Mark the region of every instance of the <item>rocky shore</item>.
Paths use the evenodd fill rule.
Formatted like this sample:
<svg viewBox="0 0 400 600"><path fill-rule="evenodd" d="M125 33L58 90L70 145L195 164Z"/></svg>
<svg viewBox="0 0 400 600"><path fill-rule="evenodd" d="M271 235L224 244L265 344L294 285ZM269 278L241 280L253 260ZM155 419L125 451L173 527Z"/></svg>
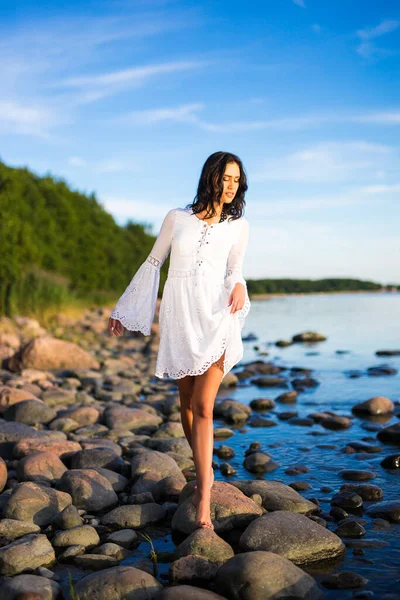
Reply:
<svg viewBox="0 0 400 600"><path fill-rule="evenodd" d="M76 323L60 315L48 331L28 318L0 319L0 576L0 600L219 600L224 599L265 600L281 598L320 599L330 590L352 590L356 598L372 598L373 592L362 595L368 579L344 567L346 551L362 553L368 546L368 529L396 529L400 520L400 500L385 501L383 488L370 482L376 474L370 469L342 469L340 490L325 489L330 501L329 511L322 508L317 498L307 499L302 495L309 485L300 479L287 486L268 475L279 466L256 439L244 449L240 460L249 477L237 480L230 460L234 453L226 442L238 427L270 427L279 424L267 415L277 404L284 408L278 418L299 427L322 426L326 432L345 431L365 415L379 419L399 414L399 403L384 397L368 398L354 405L351 418L332 411L314 412L300 419L294 407L302 391L317 384L308 371L291 370L291 378L273 363L259 359L226 376L220 389L233 391L240 382L250 378L259 389L288 388L276 398L255 397L249 405L226 397L216 399L215 416L223 425L215 427L216 480L211 493L211 516L216 530L195 529L195 508L190 500L196 480L193 459L180 422L179 399L175 382L153 378L158 341L157 323L149 337L126 332L122 338L110 337L107 331L109 311L92 310ZM379 467L395 475L400 469L400 422L371 430L375 440L347 443L342 451L370 457L391 445ZM152 551L152 541L172 535L173 549ZM286 472L296 476L310 471L305 464L288 465ZM326 573L321 577L313 577L313 570ZM149 543L145 558L141 548Z"/></svg>

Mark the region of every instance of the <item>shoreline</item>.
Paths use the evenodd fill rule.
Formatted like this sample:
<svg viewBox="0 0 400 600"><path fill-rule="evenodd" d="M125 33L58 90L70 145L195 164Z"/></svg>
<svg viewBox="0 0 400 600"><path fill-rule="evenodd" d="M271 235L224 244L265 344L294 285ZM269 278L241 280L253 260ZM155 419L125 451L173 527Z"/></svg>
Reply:
<svg viewBox="0 0 400 600"><path fill-rule="evenodd" d="M343 294L366 293L382 293L399 294L399 291L391 291L383 289L378 290L365 290L343 291L325 291L321 292L317 291L311 292L292 292L270 293L259 293L253 294L249 293L250 300L262 300L277 297L299 296L316 295L330 295Z"/></svg>

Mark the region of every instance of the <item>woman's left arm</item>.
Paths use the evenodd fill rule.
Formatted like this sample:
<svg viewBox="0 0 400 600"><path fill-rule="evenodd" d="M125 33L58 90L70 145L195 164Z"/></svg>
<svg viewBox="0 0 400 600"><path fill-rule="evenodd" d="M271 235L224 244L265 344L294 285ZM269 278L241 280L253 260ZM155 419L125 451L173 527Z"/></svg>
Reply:
<svg viewBox="0 0 400 600"><path fill-rule="evenodd" d="M228 306L231 306L231 313L241 310L249 302L246 281L243 276L243 263L249 239L249 224L246 218L242 217L241 227L238 239L233 245L228 256L227 267L227 274L225 280L225 284L230 292Z"/></svg>

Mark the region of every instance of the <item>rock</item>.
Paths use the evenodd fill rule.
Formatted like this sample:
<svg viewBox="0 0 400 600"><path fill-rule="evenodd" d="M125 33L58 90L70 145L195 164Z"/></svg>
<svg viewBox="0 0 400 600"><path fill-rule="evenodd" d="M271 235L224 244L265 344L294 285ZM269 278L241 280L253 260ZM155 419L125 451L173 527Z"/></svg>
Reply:
<svg viewBox="0 0 400 600"><path fill-rule="evenodd" d="M141 429L150 427L156 429L160 426L163 421L162 417L150 413L144 410L135 408L128 408L120 405L107 408L106 409L103 416L104 422L109 429L119 429L132 431L140 433Z"/></svg>
<svg viewBox="0 0 400 600"><path fill-rule="evenodd" d="M257 399L253 399L250 403L250 407L254 410L270 410L276 407L274 400L266 398L255 398Z"/></svg>
<svg viewBox="0 0 400 600"><path fill-rule="evenodd" d="M114 543L109 542L104 544L103 544L96 549L96 553L99 554L113 557L118 560L122 560L131 554L129 551Z"/></svg>
<svg viewBox="0 0 400 600"><path fill-rule="evenodd" d="M57 387L53 387L46 390L42 393L41 398L47 406L54 407L60 405L67 405L72 404L76 402L76 393L75 389L65 389Z"/></svg>
<svg viewBox="0 0 400 600"><path fill-rule="evenodd" d="M262 499L262 505L266 510L271 511L285 510L300 513L308 513L316 509L315 504L304 498L289 486L276 481L256 480L241 480L235 481L231 484L241 490L248 498L254 494L259 494Z"/></svg>
<svg viewBox="0 0 400 600"><path fill-rule="evenodd" d="M87 548L96 546L100 543L100 539L96 530L91 525L82 525L63 531L57 532L52 541L53 547L68 547L74 545L81 545Z"/></svg>
<svg viewBox="0 0 400 600"><path fill-rule="evenodd" d="M325 587L331 589L357 589L367 584L369 579L366 579L360 575L354 572L348 571L343 571L343 572L326 575L321 579L321 584Z"/></svg>
<svg viewBox="0 0 400 600"><path fill-rule="evenodd" d="M105 468L99 467L95 467L94 470L107 479L111 484L113 489L117 494L121 492L128 486L129 482L127 478L120 474Z"/></svg>
<svg viewBox="0 0 400 600"><path fill-rule="evenodd" d="M377 396L363 402L359 403L352 407L352 412L355 414L360 414L377 415L393 413L394 411L394 406L393 402L389 399L381 396Z"/></svg>
<svg viewBox="0 0 400 600"><path fill-rule="evenodd" d="M287 511L277 511L265 514L253 521L241 535L239 543L241 549L246 552L260 550L272 552L290 560L297 564L305 564L317 561L334 558L343 554L345 550L344 544L339 537L304 515Z"/></svg>
<svg viewBox="0 0 400 600"><path fill-rule="evenodd" d="M99 473L92 469L83 469L81 470L70 470L64 473L59 483L59 488L72 496L73 503L77 508L81 508L87 511L101 511L109 508L118 503L118 498L109 481Z"/></svg>
<svg viewBox="0 0 400 600"><path fill-rule="evenodd" d="M72 432L78 429L81 426L77 422L71 419L67 418L55 418L49 425L49 430L60 431L67 433Z"/></svg>
<svg viewBox="0 0 400 600"><path fill-rule="evenodd" d="M309 427L311 427L314 425L314 421L310 418L302 417L293 416L295 417L291 417L287 420L288 424L293 425Z"/></svg>
<svg viewBox="0 0 400 600"><path fill-rule="evenodd" d="M83 520L79 514L78 510L75 506L71 504L59 513L55 517L52 522L53 527L57 529L68 530L83 525Z"/></svg>
<svg viewBox="0 0 400 600"><path fill-rule="evenodd" d="M172 559L174 561L182 557L190 555L196 555L207 559L212 562L219 563L225 562L235 555L231 546L217 535L211 530L207 528L199 528L189 535L174 551Z"/></svg>
<svg viewBox="0 0 400 600"><path fill-rule="evenodd" d="M58 600L61 594L60 587L58 583L47 578L40 576L29 574L23 574L10 578L4 578L0 587L0 600L21 600L23 594L33 594L37 595L37 600ZM35 600L32 596L32 600Z"/></svg>
<svg viewBox="0 0 400 600"><path fill-rule="evenodd" d="M291 338L293 343L306 342L310 343L310 342L314 343L315 342L326 341L327 337L320 333L311 331L307 331L295 335Z"/></svg>
<svg viewBox="0 0 400 600"><path fill-rule="evenodd" d="M129 549L138 539L138 535L134 530L130 529L121 529L123 530L116 531L109 534L106 539L110 542L117 544L127 549Z"/></svg>
<svg viewBox="0 0 400 600"><path fill-rule="evenodd" d="M379 486L371 484L347 484L349 483L341 485L340 492L345 491L350 491L354 492L359 496L365 501L375 501L383 499L383 491Z"/></svg>
<svg viewBox="0 0 400 600"><path fill-rule="evenodd" d="M376 476L373 472L353 469L343 469L337 473L344 479L348 480L363 481L372 479L376 477Z"/></svg>
<svg viewBox="0 0 400 600"><path fill-rule="evenodd" d="M181 476L168 476L157 482L151 487L151 493L155 501L160 504L164 502L179 502L179 497L183 488L186 484L186 479L184 482Z"/></svg>
<svg viewBox="0 0 400 600"><path fill-rule="evenodd" d="M124 460L112 450L104 447L102 448L94 448L77 452L71 459L71 469L90 469L100 467L108 469L112 471L121 472L125 465Z"/></svg>
<svg viewBox="0 0 400 600"><path fill-rule="evenodd" d="M101 524L117 529L122 529L129 528L140 529L151 523L157 522L163 519L166 515L166 509L163 507L155 503L119 506L103 516L101 519Z"/></svg>
<svg viewBox="0 0 400 600"><path fill-rule="evenodd" d="M26 456L19 461L17 468L17 476L19 481L44 481L49 483L53 483L60 479L63 474L67 469L65 465L55 453L44 451L35 454Z"/></svg>
<svg viewBox="0 0 400 600"><path fill-rule="evenodd" d="M370 506L367 510L367 514L373 517L380 517L394 523L400 523L400 501L396 500L392 501L386 501L377 503Z"/></svg>
<svg viewBox="0 0 400 600"><path fill-rule="evenodd" d="M96 407L90 406L77 406L79 407L69 409L65 411L60 411L58 417L65 417L73 420L78 423L82 426L90 425L98 422L99 418L99 412Z"/></svg>
<svg viewBox="0 0 400 600"><path fill-rule="evenodd" d="M86 450L94 448L108 448L114 451L115 454L122 455L122 450L121 446L115 443L108 439L102 438L94 438L92 439L83 440L80 442L83 449Z"/></svg>
<svg viewBox="0 0 400 600"><path fill-rule="evenodd" d="M38 440L34 438L30 438L19 441L14 448L14 454L15 458L22 458L29 455L36 454L40 452L51 452L56 455L61 459L66 459L75 453L81 450L81 446L77 442L71 441L60 441L48 439L44 439Z"/></svg>
<svg viewBox="0 0 400 600"><path fill-rule="evenodd" d="M55 553L50 543L45 535L39 534L31 534L17 540L6 546L0 548L0 575L8 576L17 575L25 571L31 571L41 566L52 566L55 562Z"/></svg>
<svg viewBox="0 0 400 600"><path fill-rule="evenodd" d="M48 439L48 432L44 431L38 431L31 427L21 423L13 422L7 422L3 420L0 420L0 452L3 457L11 457L16 443L27 438L42 438Z"/></svg>
<svg viewBox="0 0 400 600"><path fill-rule="evenodd" d="M339 523L338 527L334 531L335 534L341 537L352 538L358 538L365 535L366 531L364 527L354 519L349 518Z"/></svg>
<svg viewBox="0 0 400 600"><path fill-rule="evenodd" d="M289 391L279 395L275 400L276 402L284 404L292 404L296 403L298 395L298 392L294 390L290 390L292 391Z"/></svg>
<svg viewBox="0 0 400 600"><path fill-rule="evenodd" d="M74 560L74 564L84 569L96 571L101 571L108 568L117 566L119 564L119 560L114 557L108 556L101 554L84 554L76 556Z"/></svg>
<svg viewBox="0 0 400 600"><path fill-rule="evenodd" d="M126 566L118 566L88 575L78 581L75 587L75 595L81 600L124 600L130 598L137 600L153 600L157 592L162 586L155 577L146 572L134 567Z"/></svg>
<svg viewBox="0 0 400 600"><path fill-rule="evenodd" d="M340 430L349 428L352 424L352 420L346 417L337 415L330 415L322 419L318 422L325 428L331 430Z"/></svg>
<svg viewBox="0 0 400 600"><path fill-rule="evenodd" d="M0 386L0 413L3 413L9 407L26 400L39 400L36 396L27 390L20 388L16 388L12 387L6 386Z"/></svg>
<svg viewBox="0 0 400 600"><path fill-rule="evenodd" d="M0 522L0 537L8 541L7 543L31 533L40 533L40 528L38 525L31 523L26 523L22 521L11 519L2 519Z"/></svg>
<svg viewBox="0 0 400 600"><path fill-rule="evenodd" d="M174 476L184 484L186 484L186 480L175 460L170 456L154 450L150 450L138 454L132 458L131 465L131 469L132 477L135 482L132 488L132 493L138 493L148 491L152 491L152 488L162 479L169 476Z"/></svg>
<svg viewBox="0 0 400 600"><path fill-rule="evenodd" d="M226 421L230 423L239 423L247 420L251 415L251 409L249 406L236 401L230 400L222 400L224 401L215 403L214 408L214 416L221 417Z"/></svg>
<svg viewBox="0 0 400 600"><path fill-rule="evenodd" d="M341 508L348 510L357 509L363 506L363 501L361 497L356 493L349 489L345 489L334 495L331 500L331 506L338 506Z"/></svg>
<svg viewBox="0 0 400 600"><path fill-rule="evenodd" d="M0 493L2 492L7 482L8 475L6 463L4 462L3 458L0 457Z"/></svg>
<svg viewBox="0 0 400 600"><path fill-rule="evenodd" d="M45 404L42 401L34 399L25 400L11 406L5 411L3 416L6 421L15 421L23 423L27 425L34 425L38 423L46 424L53 420L56 416L56 411Z"/></svg>
<svg viewBox="0 0 400 600"><path fill-rule="evenodd" d="M266 551L252 551L254 552L239 553L219 568L214 583L214 589L226 598L242 598L246 600L274 600L280 598L293 598L307 600L321 600L324 595L313 578L291 562L283 557Z"/></svg>
<svg viewBox="0 0 400 600"><path fill-rule="evenodd" d="M18 520L28 523L33 523L42 527L50 524L56 515L73 502L70 495L32 482L18 484L13 490L4 509L3 513L6 518Z"/></svg>
<svg viewBox="0 0 400 600"><path fill-rule="evenodd" d="M389 443L393 444L400 445L400 422L393 425L388 426L380 430L377 434L377 438L381 441L385 443Z"/></svg>
<svg viewBox="0 0 400 600"><path fill-rule="evenodd" d="M278 468L279 464L274 461L271 456L266 453L262 452L253 452L244 458L243 464L244 468L249 471L253 473L263 473L270 472Z"/></svg>
<svg viewBox="0 0 400 600"><path fill-rule="evenodd" d="M226 598L214 592L201 588L190 585L175 585L164 588L157 593L153 600L186 600L190 597L190 600L226 600Z"/></svg>
<svg viewBox="0 0 400 600"><path fill-rule="evenodd" d="M22 369L30 368L42 370L59 369L99 369L100 365L90 354L74 343L54 338L48 335L35 338L25 345L14 355L8 360L8 369L12 371L18 371Z"/></svg>
<svg viewBox="0 0 400 600"><path fill-rule="evenodd" d="M383 468L388 469L398 469L400 466L400 454L393 454L395 455L390 455L385 457L380 463Z"/></svg>
<svg viewBox="0 0 400 600"><path fill-rule="evenodd" d="M201 556L189 555L176 560L170 564L169 574L171 582L201 582L211 582L215 577L219 567L219 563L214 563Z"/></svg>
<svg viewBox="0 0 400 600"><path fill-rule="evenodd" d="M236 528L240 529L246 527L253 519L262 514L262 509L253 501L245 496L239 489L228 483L215 481L211 491L211 518L215 528L216 533L228 531ZM193 481L186 484L181 493L179 504L172 518L171 526L173 530L176 530L189 535L195 528L196 509L191 499L195 483Z"/></svg>

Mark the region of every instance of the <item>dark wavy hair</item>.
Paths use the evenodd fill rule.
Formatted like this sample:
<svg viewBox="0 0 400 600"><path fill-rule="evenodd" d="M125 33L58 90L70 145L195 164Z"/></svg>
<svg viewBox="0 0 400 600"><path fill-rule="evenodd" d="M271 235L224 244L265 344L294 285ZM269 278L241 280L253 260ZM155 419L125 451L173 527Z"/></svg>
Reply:
<svg viewBox="0 0 400 600"><path fill-rule="evenodd" d="M224 211L231 220L235 220L241 217L246 203L244 197L248 188L247 181L247 177L242 162L238 156L228 152L218 151L209 156L203 166L200 177L197 192L193 203L188 204L185 208L191 208L193 213L197 213L206 210L206 218L212 218L217 214L214 208L214 200L220 202L223 191L223 177L227 164L233 162L239 166L240 172L239 186L236 194L232 202L224 204Z"/></svg>

